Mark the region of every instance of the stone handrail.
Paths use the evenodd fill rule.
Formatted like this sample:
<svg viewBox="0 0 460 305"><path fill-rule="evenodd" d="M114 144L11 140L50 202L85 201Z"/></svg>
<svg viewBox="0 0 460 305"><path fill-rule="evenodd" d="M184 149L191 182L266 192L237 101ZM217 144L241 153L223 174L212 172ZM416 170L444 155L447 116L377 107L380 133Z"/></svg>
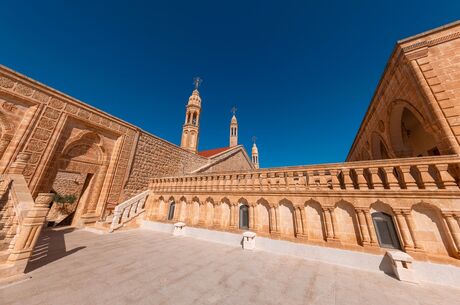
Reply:
<svg viewBox="0 0 460 305"><path fill-rule="evenodd" d="M146 200L149 194L149 191L145 191L129 199L124 202L117 205L114 210L114 214L110 229L110 233L121 227L126 223L144 211L145 205Z"/></svg>
<svg viewBox="0 0 460 305"><path fill-rule="evenodd" d="M50 204L53 198L53 194L45 193L38 194L35 203L23 175L13 174L1 176L0 190L2 199L2 207L1 212L4 223L1 234L0 241L1 248L0 255L0 259L1 277L7 277L19 274L23 272L31 255L39 236L47 215Z"/></svg>
<svg viewBox="0 0 460 305"><path fill-rule="evenodd" d="M166 177L153 179L150 186L151 190L159 192L195 192L232 191L261 192L265 191L276 192L301 192L305 191L312 192L318 191L322 192L333 190L341 191L426 190L459 190L457 173L460 162L460 155L450 155L446 156L439 156L365 161L289 167L262 169L252 171L186 175L179 177Z"/></svg>

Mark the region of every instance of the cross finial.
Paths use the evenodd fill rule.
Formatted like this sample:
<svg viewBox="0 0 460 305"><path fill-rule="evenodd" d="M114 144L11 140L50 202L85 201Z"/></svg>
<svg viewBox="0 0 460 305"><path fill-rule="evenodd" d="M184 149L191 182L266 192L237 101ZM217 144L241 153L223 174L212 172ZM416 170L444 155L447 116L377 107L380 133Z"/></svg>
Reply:
<svg viewBox="0 0 460 305"><path fill-rule="evenodd" d="M198 90L198 89L201 84L203 80L198 76L196 77L194 77L193 80L194 85L196 90Z"/></svg>
<svg viewBox="0 0 460 305"><path fill-rule="evenodd" d="M257 139L256 136L253 136L252 139L253 143L255 144Z"/></svg>
<svg viewBox="0 0 460 305"><path fill-rule="evenodd" d="M237 106L233 106L231 110L231 112L234 114L232 115L236 115L237 108L235 107Z"/></svg>

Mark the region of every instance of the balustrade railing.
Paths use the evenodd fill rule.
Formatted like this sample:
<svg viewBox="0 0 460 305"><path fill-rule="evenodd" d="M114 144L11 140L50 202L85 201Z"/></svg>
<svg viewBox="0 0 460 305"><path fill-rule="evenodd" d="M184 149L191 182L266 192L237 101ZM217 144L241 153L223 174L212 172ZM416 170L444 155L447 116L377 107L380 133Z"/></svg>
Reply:
<svg viewBox="0 0 460 305"><path fill-rule="evenodd" d="M154 191L165 192L196 192L229 191L261 192L265 191L278 192L328 191L333 190L341 191L430 190L458 190L458 176L460 161L460 156L456 155L438 156L413 158L378 160L290 167L263 169L247 172L233 172L206 174L197 174L174 177L154 178L149 188Z"/></svg>
<svg viewBox="0 0 460 305"><path fill-rule="evenodd" d="M114 214L110 229L110 233L121 227L126 223L144 211L146 201L150 191L145 191L137 195L116 206L114 210Z"/></svg>
<svg viewBox="0 0 460 305"><path fill-rule="evenodd" d="M0 278L5 277L12 276L23 273L37 241L49 210L50 204L53 198L53 194L45 193L38 194L35 203L28 188L27 183L22 175L14 174L5 175L0 178L0 217L2 225L0 232Z"/></svg>

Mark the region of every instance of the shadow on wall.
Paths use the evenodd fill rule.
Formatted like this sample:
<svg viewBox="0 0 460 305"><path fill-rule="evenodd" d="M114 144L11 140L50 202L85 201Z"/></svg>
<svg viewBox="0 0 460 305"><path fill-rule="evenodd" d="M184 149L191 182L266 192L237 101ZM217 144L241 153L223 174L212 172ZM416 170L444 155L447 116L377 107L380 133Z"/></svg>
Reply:
<svg viewBox="0 0 460 305"><path fill-rule="evenodd" d="M64 235L73 231L74 231L74 228L68 228L64 229L50 229L42 231L36 246L28 263L26 268L25 273L27 273L44 266L50 263L72 254L82 249L87 248L83 246L74 248L74 249L67 251L66 248Z"/></svg>

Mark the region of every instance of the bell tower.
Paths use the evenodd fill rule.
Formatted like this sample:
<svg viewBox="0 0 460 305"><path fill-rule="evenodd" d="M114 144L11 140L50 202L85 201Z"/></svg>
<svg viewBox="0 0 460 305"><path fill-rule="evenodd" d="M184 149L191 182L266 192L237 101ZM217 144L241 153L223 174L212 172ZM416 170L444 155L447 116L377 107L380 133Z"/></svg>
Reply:
<svg viewBox="0 0 460 305"><path fill-rule="evenodd" d="M189 98L188 102L186 106L186 111L185 122L183 126L181 141L181 148L188 150L195 153L197 152L199 136L199 126L201 110L201 98L198 89L203 79L195 76L194 81L195 88L192 93L192 94Z"/></svg>
<svg viewBox="0 0 460 305"><path fill-rule="evenodd" d="M256 143L256 138L255 136L251 139L253 139L252 156L252 162L255 168L258 169L259 167L259 156L258 149Z"/></svg>
<svg viewBox="0 0 460 305"><path fill-rule="evenodd" d="M233 115L231 120L230 127L230 141L229 146L232 147L239 145L238 144L238 125L236 117L236 111L237 111L236 107L233 107L232 110Z"/></svg>

